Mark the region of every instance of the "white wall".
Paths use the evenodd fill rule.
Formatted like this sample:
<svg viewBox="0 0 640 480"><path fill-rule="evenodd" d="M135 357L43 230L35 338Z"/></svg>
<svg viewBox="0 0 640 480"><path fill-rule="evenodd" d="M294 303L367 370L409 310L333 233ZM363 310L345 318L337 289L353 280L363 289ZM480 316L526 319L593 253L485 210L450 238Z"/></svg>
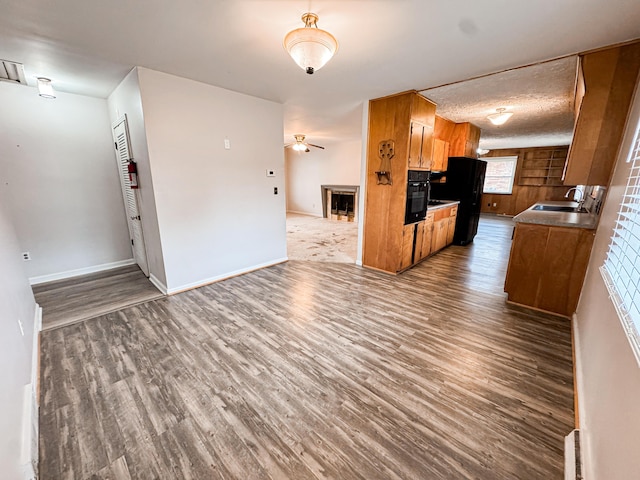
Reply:
<svg viewBox="0 0 640 480"><path fill-rule="evenodd" d="M640 121L640 96L636 90L635 102L630 115L630 121L603 210L575 320L577 373L581 436L585 443L585 478L592 480L622 480L638 478L640 470L640 370L607 292L598 269L603 264L619 206L629 173L629 165L626 161L635 129Z"/></svg>
<svg viewBox="0 0 640 480"><path fill-rule="evenodd" d="M297 152L289 148L285 150L286 162L287 211L322 216L321 185L360 185L361 158L362 150L362 139L350 141L325 143L325 151L311 147L310 152Z"/></svg>
<svg viewBox="0 0 640 480"><path fill-rule="evenodd" d="M24 263L20 257L21 249L7 211L7 186L1 182L0 187L0 363L0 447L0 477L10 480L23 478L23 466L25 458L22 451L23 433L29 428L23 424L23 411L25 399L25 387L31 383L35 311L36 306L24 267ZM21 332L18 321L22 322L24 334Z"/></svg>
<svg viewBox="0 0 640 480"><path fill-rule="evenodd" d="M196 286L231 275L286 260L286 244L283 133L283 109L279 104L178 77L139 67L138 73L159 227L169 293ZM266 177L266 169L276 170L276 177ZM224 149L224 138L229 140L231 149Z"/></svg>
<svg viewBox="0 0 640 480"><path fill-rule="evenodd" d="M42 99L35 88L0 82L0 100L4 113L0 117L0 181L7 191L6 199L20 243L20 249L31 253L32 261L24 263L28 277L38 277L61 274L127 260L132 258L110 131L110 125L106 100L83 96L61 93L53 100Z"/></svg>
<svg viewBox="0 0 640 480"><path fill-rule="evenodd" d="M135 161L137 162L139 186L137 197L149 267L150 277L154 282L159 282L161 290L166 290L166 278L160 234L158 225L153 183L146 136L143 110L139 86L137 68L134 68L111 94L108 99L109 114L112 126L126 113L130 136L131 152Z"/></svg>

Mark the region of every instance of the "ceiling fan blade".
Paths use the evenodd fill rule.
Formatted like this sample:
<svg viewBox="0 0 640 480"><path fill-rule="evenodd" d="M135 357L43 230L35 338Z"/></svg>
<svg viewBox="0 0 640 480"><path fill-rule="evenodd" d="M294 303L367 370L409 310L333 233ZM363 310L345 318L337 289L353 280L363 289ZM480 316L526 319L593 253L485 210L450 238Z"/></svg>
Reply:
<svg viewBox="0 0 640 480"><path fill-rule="evenodd" d="M287 148L292 146L296 143L288 143L290 144L286 144L285 143L284 148Z"/></svg>
<svg viewBox="0 0 640 480"><path fill-rule="evenodd" d="M315 148L325 149L325 147L313 144L307 143L308 146L317 147Z"/></svg>

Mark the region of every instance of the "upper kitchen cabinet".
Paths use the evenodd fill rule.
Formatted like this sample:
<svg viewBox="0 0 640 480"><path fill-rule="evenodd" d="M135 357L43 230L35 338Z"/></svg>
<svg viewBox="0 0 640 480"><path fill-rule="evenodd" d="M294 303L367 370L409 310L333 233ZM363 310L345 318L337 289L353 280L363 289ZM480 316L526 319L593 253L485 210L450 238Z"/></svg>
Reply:
<svg viewBox="0 0 640 480"><path fill-rule="evenodd" d="M478 127L468 122L462 123L456 123L442 117L436 115L435 121L433 150L432 171L446 171L448 164L448 157L464 157L477 158L477 150L481 132Z"/></svg>
<svg viewBox="0 0 640 480"><path fill-rule="evenodd" d="M570 147L564 179L564 185L608 185L616 158L640 66L640 41L632 44L616 47L583 55L579 69L576 101L578 107L573 139Z"/></svg>

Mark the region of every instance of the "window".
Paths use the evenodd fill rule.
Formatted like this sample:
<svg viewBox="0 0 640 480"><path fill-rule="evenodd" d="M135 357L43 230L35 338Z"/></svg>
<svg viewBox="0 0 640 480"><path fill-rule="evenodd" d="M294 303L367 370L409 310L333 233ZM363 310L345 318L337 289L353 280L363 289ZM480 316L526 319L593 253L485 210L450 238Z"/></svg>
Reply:
<svg viewBox="0 0 640 480"><path fill-rule="evenodd" d="M483 193L500 194L511 194L513 186L516 167L518 156L507 156L505 157L493 157L481 159L488 162L485 178Z"/></svg>
<svg viewBox="0 0 640 480"><path fill-rule="evenodd" d="M637 360L640 366L640 130L637 130L632 149L627 161L632 163L630 173L604 264L600 270L612 300Z"/></svg>

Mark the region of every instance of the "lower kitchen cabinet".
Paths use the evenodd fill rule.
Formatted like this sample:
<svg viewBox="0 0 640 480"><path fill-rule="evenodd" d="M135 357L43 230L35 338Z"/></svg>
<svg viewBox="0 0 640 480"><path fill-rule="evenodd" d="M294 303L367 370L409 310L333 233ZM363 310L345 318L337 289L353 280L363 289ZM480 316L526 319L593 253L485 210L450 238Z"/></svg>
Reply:
<svg viewBox="0 0 640 480"><path fill-rule="evenodd" d="M456 220L457 210L457 205L438 209L428 212L425 220L412 224L403 226L402 243L402 250L400 264L397 271L399 272L408 268L418 263L425 258L452 243Z"/></svg>
<svg viewBox="0 0 640 480"><path fill-rule="evenodd" d="M569 317L574 313L578 302L596 230L579 228L551 226L538 224L517 223L515 229L506 279L505 286L509 301L541 310Z"/></svg>
<svg viewBox="0 0 640 480"><path fill-rule="evenodd" d="M420 254L419 260L423 259L430 255L432 251L432 240L434 225L434 212L429 212L426 217L425 221L423 222L422 233L422 238Z"/></svg>
<svg viewBox="0 0 640 480"><path fill-rule="evenodd" d="M414 224L404 225L402 237L402 245L401 262L398 270L403 270L409 267L413 264L413 251L416 225Z"/></svg>

